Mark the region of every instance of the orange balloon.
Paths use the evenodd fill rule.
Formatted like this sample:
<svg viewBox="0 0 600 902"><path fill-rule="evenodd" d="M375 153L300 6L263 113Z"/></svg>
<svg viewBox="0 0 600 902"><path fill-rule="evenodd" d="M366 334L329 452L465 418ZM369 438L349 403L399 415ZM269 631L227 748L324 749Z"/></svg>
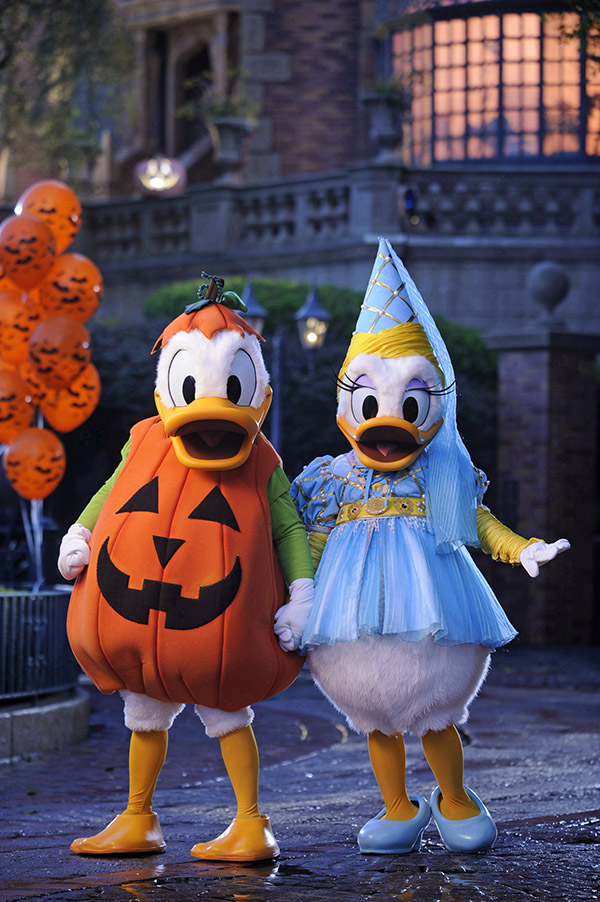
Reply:
<svg viewBox="0 0 600 902"><path fill-rule="evenodd" d="M4 268L4 275L21 288L28 290L41 281L53 265L55 256L55 241L51 231L47 224L37 217L27 214L9 216L0 224L0 263Z"/></svg>
<svg viewBox="0 0 600 902"><path fill-rule="evenodd" d="M89 333L83 324L68 316L56 315L41 321L32 334L29 353L39 375L48 387L59 389L68 387L82 372L91 361L91 341Z"/></svg>
<svg viewBox="0 0 600 902"><path fill-rule="evenodd" d="M24 430L28 427L31 422L34 412L33 400L29 392L27 385L17 372L9 370L0 370L0 443L10 443Z"/></svg>
<svg viewBox="0 0 600 902"><path fill-rule="evenodd" d="M52 391L43 380L33 362L28 356L27 358L19 363L16 369L19 374L26 384L34 405L39 406L48 393Z"/></svg>
<svg viewBox="0 0 600 902"><path fill-rule="evenodd" d="M57 258L52 268L38 289L39 301L45 313L50 315L59 313L70 316L84 323L96 310L103 294L103 280L98 267L89 259L83 255L75 253L66 253Z"/></svg>
<svg viewBox="0 0 600 902"><path fill-rule="evenodd" d="M60 432L69 432L76 428L86 421L96 407L100 398L101 384L100 378L97 370L93 364L89 364L81 374L66 388L58 390L49 390L41 405L41 409L50 426Z"/></svg>
<svg viewBox="0 0 600 902"><path fill-rule="evenodd" d="M63 443L50 429L27 428L7 448L3 458L3 464L8 481L18 494L29 500L40 500L46 498L56 487L64 475L66 459Z"/></svg>
<svg viewBox="0 0 600 902"><path fill-rule="evenodd" d="M27 293L14 289L0 290L0 356L9 363L17 364L28 357L30 337L41 318L36 305Z"/></svg>
<svg viewBox="0 0 600 902"><path fill-rule="evenodd" d="M30 185L22 194L15 207L15 214L25 213L34 215L46 222L55 238L56 253L61 254L71 243L77 234L81 224L81 205L76 195L68 185L58 180L43 180Z"/></svg>

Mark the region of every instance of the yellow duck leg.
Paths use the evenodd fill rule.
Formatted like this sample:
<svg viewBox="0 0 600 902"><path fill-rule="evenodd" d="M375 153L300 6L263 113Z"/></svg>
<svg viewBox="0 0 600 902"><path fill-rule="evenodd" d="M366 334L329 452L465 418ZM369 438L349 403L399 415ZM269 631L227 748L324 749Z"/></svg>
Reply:
<svg viewBox="0 0 600 902"><path fill-rule="evenodd" d="M440 787L441 795L439 806L442 815L449 820L461 820L479 816L480 808L466 792L463 781L464 759L461 739L453 724L441 731L430 731L422 737L422 744L426 759Z"/></svg>
<svg viewBox="0 0 600 902"><path fill-rule="evenodd" d="M258 804L259 755L252 727L248 725L220 737L221 753L237 802L237 814L227 829L213 840L195 845L191 851L191 856L202 859L232 861L257 861L275 858L279 855L280 850L271 829L269 818L260 814Z"/></svg>
<svg viewBox="0 0 600 902"><path fill-rule="evenodd" d="M152 811L152 800L157 781L166 756L168 741L168 730L145 732L132 731L129 754L129 798L126 810L114 818L105 829L93 836L74 840L70 847L72 851L82 854L100 855L159 852L166 847L157 815Z"/></svg>
<svg viewBox="0 0 600 902"><path fill-rule="evenodd" d="M384 800L385 812L381 819L392 820L411 820L415 815L417 806L410 800L406 792L405 771L405 749L404 738L400 735L390 736L375 730L368 735L368 748L372 768Z"/></svg>

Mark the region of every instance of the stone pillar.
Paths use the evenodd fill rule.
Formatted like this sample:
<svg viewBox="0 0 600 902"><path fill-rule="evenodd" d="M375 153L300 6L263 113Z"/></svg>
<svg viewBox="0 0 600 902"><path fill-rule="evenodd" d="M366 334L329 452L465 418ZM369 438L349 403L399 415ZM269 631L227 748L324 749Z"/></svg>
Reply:
<svg viewBox="0 0 600 902"><path fill-rule="evenodd" d="M523 333L488 337L488 344L499 352L498 441L498 475L496 515L516 532L528 538L535 536L550 542L565 536L573 548L542 568L538 579L530 579L524 572L493 575L491 583L499 582L502 603L525 642L543 644L592 643L594 625L594 540L596 509L597 452L596 423L597 408L595 358L600 346L600 336L569 333L553 312L568 290L567 274L556 264L544 263L531 269L528 286L535 300L546 308L543 316Z"/></svg>

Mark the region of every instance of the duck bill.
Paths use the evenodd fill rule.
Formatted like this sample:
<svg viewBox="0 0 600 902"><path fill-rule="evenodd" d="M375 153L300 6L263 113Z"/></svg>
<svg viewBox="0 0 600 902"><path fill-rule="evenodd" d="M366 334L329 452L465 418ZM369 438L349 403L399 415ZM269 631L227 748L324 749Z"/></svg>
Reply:
<svg viewBox="0 0 600 902"><path fill-rule="evenodd" d="M350 443L362 464L372 469L387 471L404 469L410 466L434 437L443 423L442 419L424 433L412 424L400 418L390 417L380 417L367 420L354 429L343 416L338 416L337 424Z"/></svg>
<svg viewBox="0 0 600 902"><path fill-rule="evenodd" d="M272 391L269 385L263 401L259 407L241 407L221 398L201 398L184 407L169 408L164 405L159 394L155 391L155 403L165 429L165 434L171 439L177 459L186 467L207 470L235 469L247 461L271 403Z"/></svg>

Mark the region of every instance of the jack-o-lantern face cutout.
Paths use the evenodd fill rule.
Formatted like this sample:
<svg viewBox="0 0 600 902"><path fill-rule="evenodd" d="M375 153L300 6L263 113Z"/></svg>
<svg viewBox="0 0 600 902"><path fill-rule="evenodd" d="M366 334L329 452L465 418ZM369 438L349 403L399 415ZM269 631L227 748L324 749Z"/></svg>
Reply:
<svg viewBox="0 0 600 902"><path fill-rule="evenodd" d="M55 238L56 253L61 254L72 242L79 230L81 222L81 205L75 193L63 182L56 180L45 180L33 184L26 189L19 199L15 208L17 214L25 213L37 216L47 224Z"/></svg>
<svg viewBox="0 0 600 902"><path fill-rule="evenodd" d="M40 376L49 387L61 389L68 386L80 375L91 361L91 341L89 333L84 325L68 316L52 316L40 323L31 336L29 355Z"/></svg>
<svg viewBox="0 0 600 902"><path fill-rule="evenodd" d="M200 586L196 597L184 597L181 584L149 579L144 579L141 589L130 588L130 576L122 571L113 562L108 549L109 541L107 537L99 552L97 570L98 585L103 596L116 613L132 623L148 624L151 609L165 612L165 629L190 630L204 626L223 614L235 599L242 579L242 566L237 555L230 571L214 584ZM239 532L239 527L233 511L217 485L188 515L188 520L206 520L219 523ZM139 510L159 514L159 492L158 477L154 477L150 482L140 488L116 514L130 514ZM185 539L169 536L153 535L153 543L160 566L164 568L185 543Z"/></svg>
<svg viewBox="0 0 600 902"><path fill-rule="evenodd" d="M48 272L54 263L55 253L55 243L53 235L46 223L37 217L25 214L10 216L0 226L0 263L4 268L4 274L20 287L27 290L38 284Z"/></svg>
<svg viewBox="0 0 600 902"><path fill-rule="evenodd" d="M16 372L9 370L1 370L0 375L0 443L10 443L29 426L34 412L32 401L27 385Z"/></svg>
<svg viewBox="0 0 600 902"><path fill-rule="evenodd" d="M81 254L69 253L59 257L39 288L39 302L47 315L60 314L70 316L83 323L91 317L99 305L103 292L103 281L98 267L90 260Z"/></svg>
<svg viewBox="0 0 600 902"><path fill-rule="evenodd" d="M29 349L29 342L34 329L40 321L40 314L32 299L24 292L14 289L10 290L0 290L0 354L4 360L12 364L17 364L27 358Z"/></svg>
<svg viewBox="0 0 600 902"><path fill-rule="evenodd" d="M17 437L8 447L3 459L3 464L8 481L17 493L28 500L41 500L50 495L62 478L66 465L64 448L59 438L48 429L28 428Z"/></svg>
<svg viewBox="0 0 600 902"><path fill-rule="evenodd" d="M59 390L48 389L40 403L44 416L52 428L60 432L67 432L72 431L88 419L98 404L101 388L100 378L97 370L93 364L89 364L77 378L67 387Z"/></svg>

